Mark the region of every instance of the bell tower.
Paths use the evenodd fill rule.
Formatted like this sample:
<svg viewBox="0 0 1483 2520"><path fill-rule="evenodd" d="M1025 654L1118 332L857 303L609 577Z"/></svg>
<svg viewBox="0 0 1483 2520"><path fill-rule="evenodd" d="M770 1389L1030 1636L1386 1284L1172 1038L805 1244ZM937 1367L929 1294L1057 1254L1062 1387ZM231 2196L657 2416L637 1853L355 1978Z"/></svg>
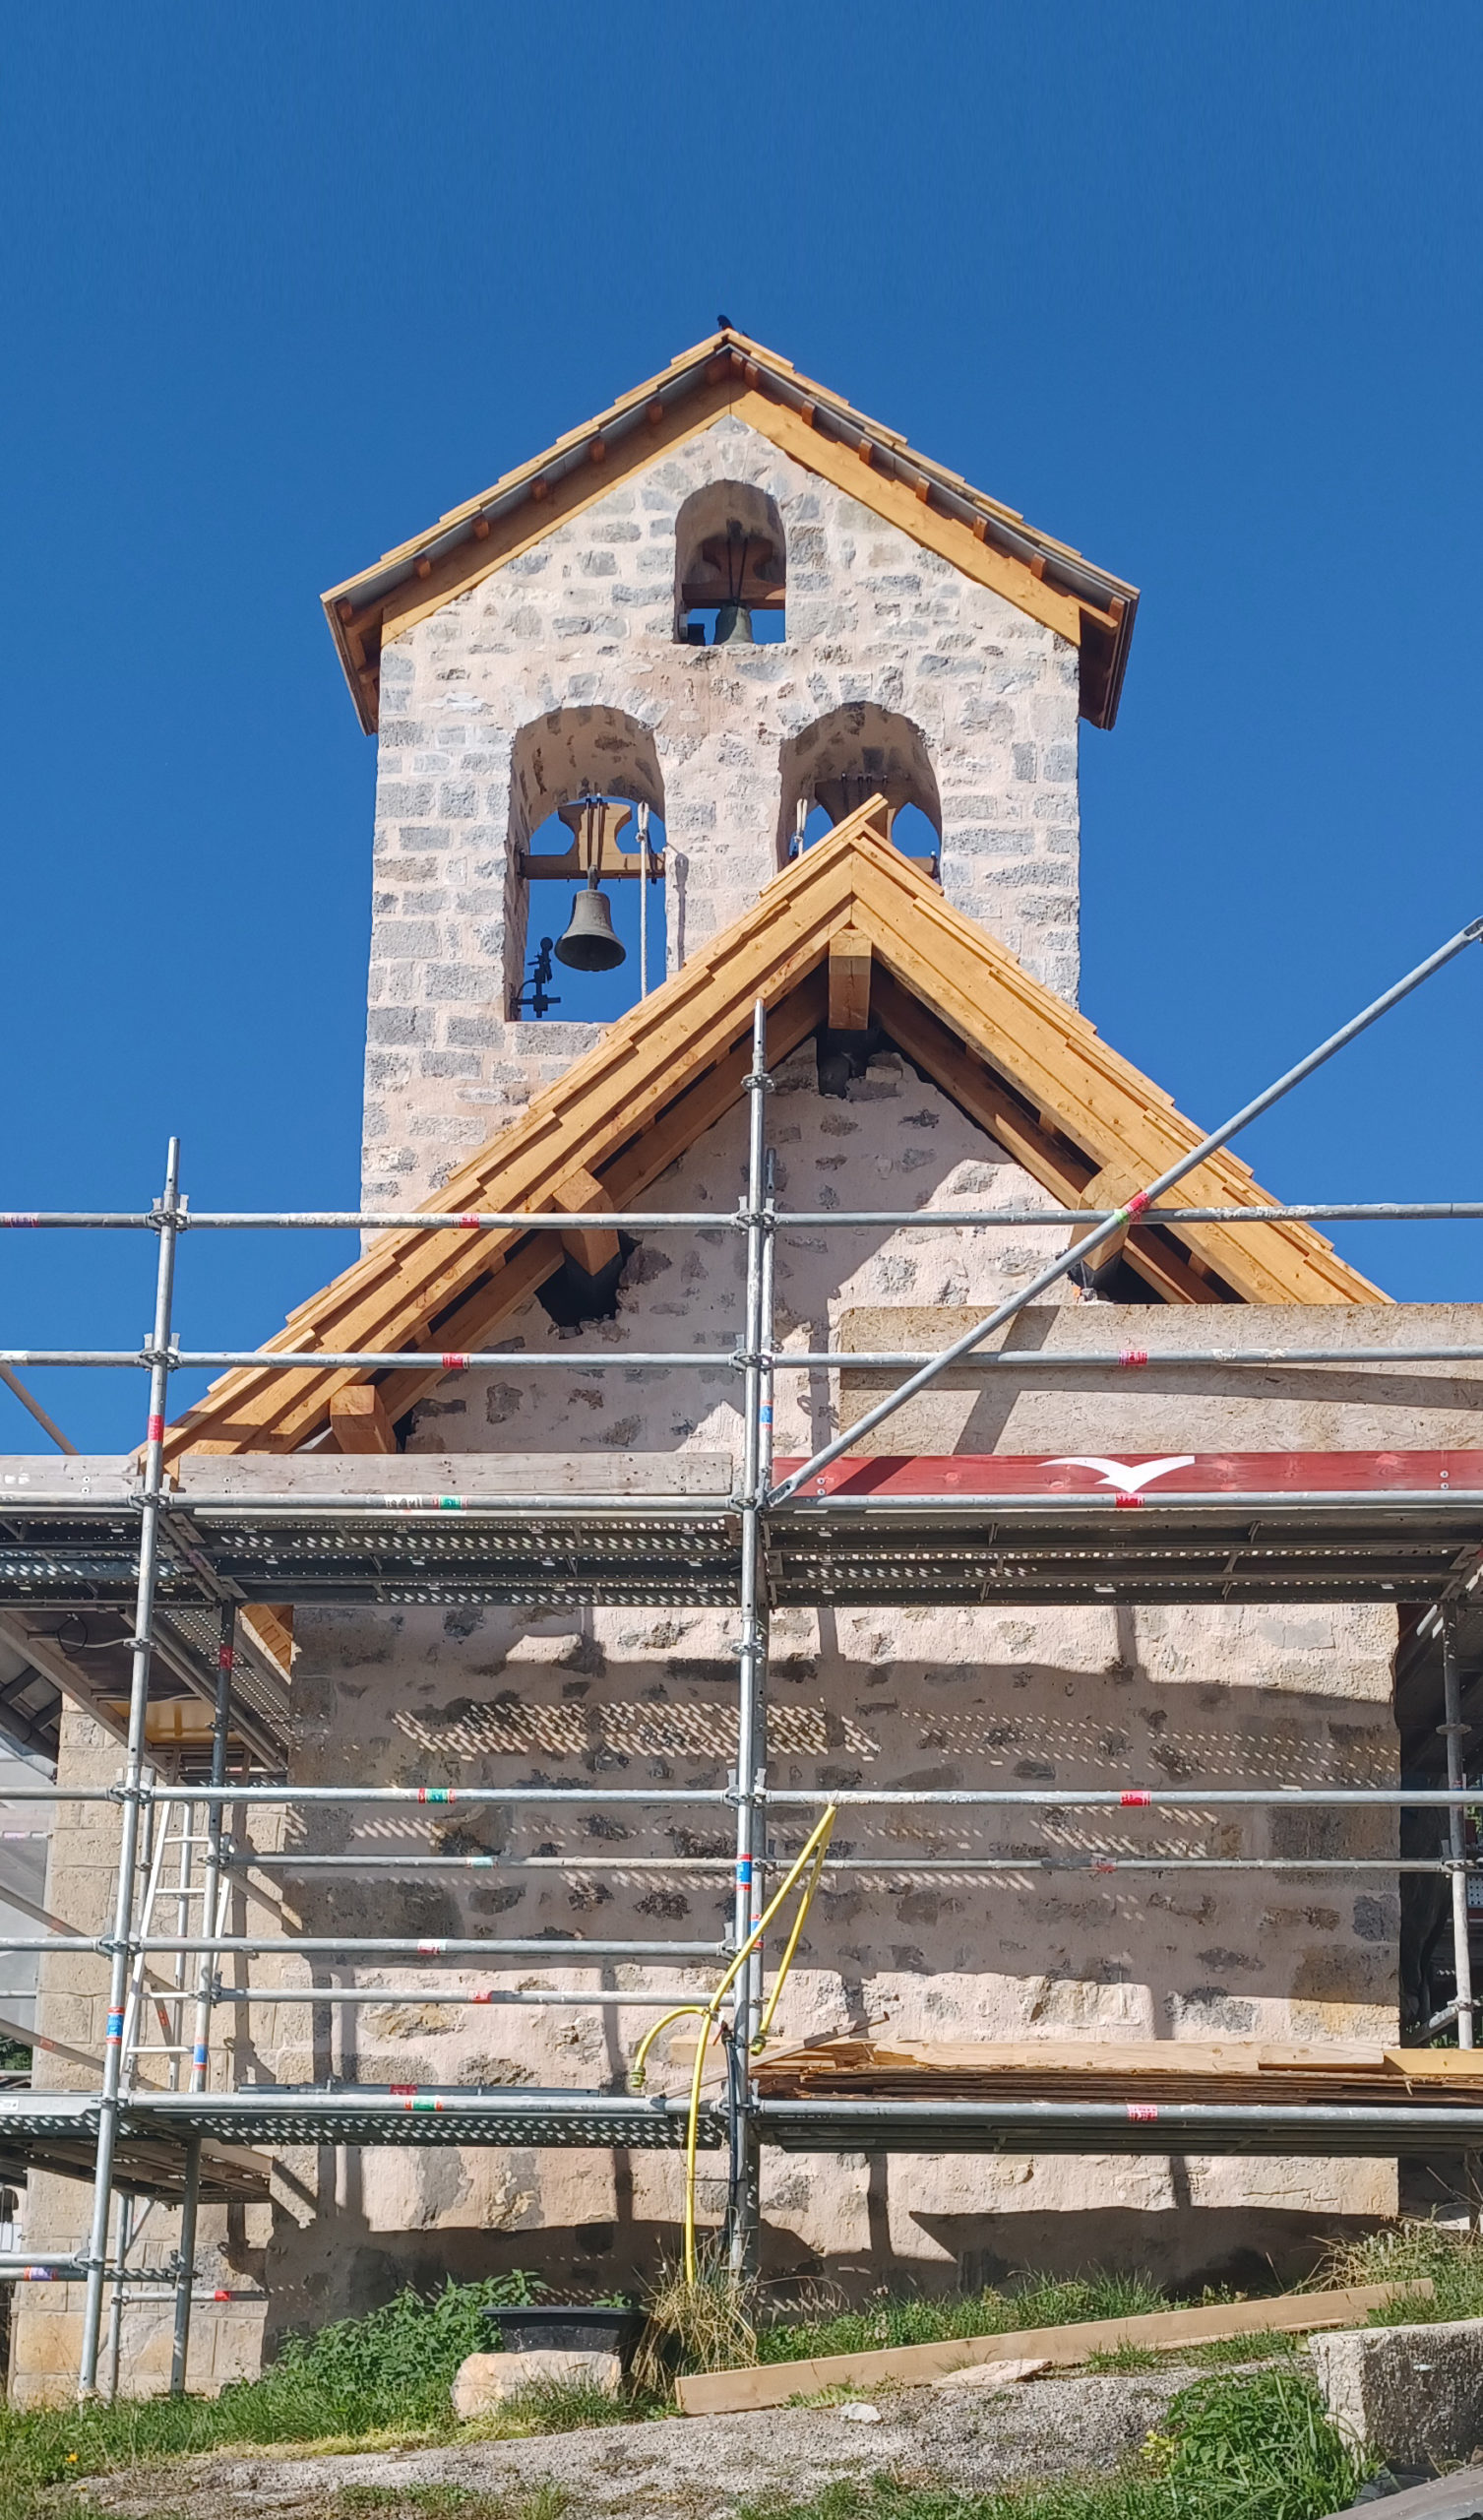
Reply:
<svg viewBox="0 0 1483 2520"><path fill-rule="evenodd" d="M752 907L790 856L876 788L896 809L895 842L927 863L946 895L1072 1002L1078 981L1079 722L1112 723L1137 596L753 344L727 334L681 356L669 370L327 599L332 626L379 753L363 1184L374 1205L413 1204L593 1041L602 1025Z"/></svg>

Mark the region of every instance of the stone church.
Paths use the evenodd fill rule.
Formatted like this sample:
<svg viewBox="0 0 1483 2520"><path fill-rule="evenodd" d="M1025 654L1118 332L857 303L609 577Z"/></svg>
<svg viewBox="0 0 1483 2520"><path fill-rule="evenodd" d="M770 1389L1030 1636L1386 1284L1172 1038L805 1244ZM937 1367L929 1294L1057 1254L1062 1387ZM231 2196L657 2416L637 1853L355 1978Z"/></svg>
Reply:
<svg viewBox="0 0 1483 2520"><path fill-rule="evenodd" d="M560 1209L586 1221L563 1235L368 1232L361 1258L268 1345L425 1353L425 1366L228 1373L169 1435L178 1477L225 1476L237 1456L301 1456L300 1477L372 1452L399 1456L388 1484L487 1476L539 1488L542 1461L726 1493L738 1474L747 1070L753 1004L766 1005L776 1205L824 1221L777 1232L774 1322L779 1353L896 1354L940 1348L1068 1246L1067 1209L1114 1206L1201 1134L1077 1013L1081 731L1114 726L1138 594L741 334L722 332L325 598L351 699L377 748L362 1194L367 1214ZM1394 1853L1394 1815L1202 1810L1200 1785L1393 1783L1395 1609L1383 1606L925 1606L778 1599L771 1615L768 1772L802 1792L1189 1784L1189 1807L1160 1813L846 1808L778 2016L788 2041L866 2028L903 2039L1118 2042L1394 2040L1398 2005L1395 1875L1291 1864ZM348 1796L244 1820L232 1930L488 1940L478 1961L231 1959L224 1984L386 1988L382 2002L220 2006L211 2071L221 2085L622 2090L656 1989L709 1987L732 1908L730 1812L582 1800L607 1787L723 1790L737 1749L736 1613L722 1603L646 1601L641 1575L623 1603L386 1603L285 1610L261 1630L288 1669L289 1780ZM1113 1250L1016 1320L1009 1346L1088 1357L1066 1373L956 1371L880 1430L878 1452L1092 1457L1465 1438L1445 1383L1405 1405L1207 1370L1119 1375L1113 1351L1211 1348L1285 1339L1384 1346L1396 1311L1306 1225L1167 1227L1140 1218ZM1309 2262L1319 2240L1395 2208L1394 2164L1325 2159L763 2154L761 2266L773 2281L978 2283L1015 2268L1155 2263L1166 2281ZM302 2145L279 2152L271 2204L202 2211L204 2280L255 2297L197 2311L192 2384L254 2368L263 2343L423 2284L525 2266L600 2293L640 2282L674 2245L682 2164L667 2151ZM821 1365L776 1374L776 1455L807 1458L900 1375ZM74 2286L18 2305L15 2387L43 2395L67 2362ZM564 1790L577 1799L389 1811L347 1798L359 1783ZM103 1909L106 1869L84 1817L58 1825L50 1899ZM100 2038L101 1964L51 1964L47 2018L84 2046ZM1093 1870L1087 1850L1282 1858L1273 1870ZM128 2309L132 2385L156 2385L168 2359L167 2306ZM1184 1185L1191 1204L1264 1204L1243 1165L1220 1154ZM31 2243L85 2227L85 2189L37 2179ZM112 1775L115 1744L70 1708L63 1774ZM596 983L560 946L616 925L626 957ZM605 1231L600 1213L713 1214L713 1227ZM1013 1229L914 1224L932 1209L1024 1210ZM702 2156L702 2216L722 2211L718 2157ZM653 2082L678 2090L686 2070L664 2037ZM770 1824L781 1858L802 1838L783 1813ZM472 1985L528 2002L440 2000ZM587 1939L644 1954L582 1962Z"/></svg>

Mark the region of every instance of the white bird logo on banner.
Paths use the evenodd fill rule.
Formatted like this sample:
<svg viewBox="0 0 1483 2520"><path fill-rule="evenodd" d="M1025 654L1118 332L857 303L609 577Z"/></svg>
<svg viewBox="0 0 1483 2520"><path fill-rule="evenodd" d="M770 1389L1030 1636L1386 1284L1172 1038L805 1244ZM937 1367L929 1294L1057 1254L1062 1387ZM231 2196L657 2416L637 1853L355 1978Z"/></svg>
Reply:
<svg viewBox="0 0 1483 2520"><path fill-rule="evenodd" d="M1106 1486L1116 1491L1137 1493L1152 1480L1173 1471L1190 1466L1197 1457L1192 1455L1164 1456L1134 1466L1095 1456L1057 1456L1046 1466L1078 1466L1099 1473Z"/></svg>

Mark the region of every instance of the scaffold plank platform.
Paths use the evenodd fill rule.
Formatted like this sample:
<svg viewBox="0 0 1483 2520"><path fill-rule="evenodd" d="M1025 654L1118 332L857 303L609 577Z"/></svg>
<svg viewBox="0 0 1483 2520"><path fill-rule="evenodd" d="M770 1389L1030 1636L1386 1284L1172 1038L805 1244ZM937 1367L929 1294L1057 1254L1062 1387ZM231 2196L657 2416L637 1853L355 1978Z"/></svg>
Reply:
<svg viewBox="0 0 1483 2520"><path fill-rule="evenodd" d="M30 2173L46 2173L93 2182L100 2112L98 2094L83 2092L45 2093L23 2090L0 2091L0 2179L23 2184ZM122 2192L178 2203L186 2190L187 2151L176 2126L152 2122L148 2101L126 2109L115 2158L115 2183ZM247 2148L241 2135L203 2141L200 2157L200 2194L203 2201L228 2203L264 2202L270 2195L271 2162Z"/></svg>
<svg viewBox="0 0 1483 2520"><path fill-rule="evenodd" d="M1483 1452L1198 1454L1120 1460L1004 1455L845 1458L763 1519L768 1590L775 1606L1085 1603L1436 1602L1483 1551ZM255 1605L729 1606L741 1599L742 1516L725 1486L644 1493L649 1460L631 1463L632 1491L538 1493L539 1456L524 1456L516 1493L507 1461L476 1456L319 1461L190 1462L163 1514L156 1597L162 1609L203 1608L227 1597ZM136 1580L140 1488L131 1466L113 1462L43 1466L0 1463L0 1604L34 1609L128 1606Z"/></svg>
<svg viewBox="0 0 1483 2520"><path fill-rule="evenodd" d="M1261 2101L1150 2102L1145 2099L759 2099L745 2111L760 2143L789 2152L855 2152L871 2154L1295 2155L1318 2158L1424 2158L1483 2149L1483 2107L1411 2096L1360 2105ZM459 2088L403 2095L381 2088L304 2089L136 2096L122 2106L116 2183L131 2192L179 2199L189 2137L203 2135L203 2196L246 2202L266 2195L269 2165L247 2148L302 2145L685 2150L687 2108L684 2098L523 2089L481 2092ZM0 2176L23 2180L30 2169L91 2180L99 2110L93 2094L0 2093ZM698 2148L714 2153L727 2145L727 2111L714 2102L702 2106Z"/></svg>
<svg viewBox="0 0 1483 2520"><path fill-rule="evenodd" d="M1430 2159L1483 2149L1483 2108L1380 2104L1367 2108L1242 2103L1177 2104L1073 2101L761 2101L753 2112L760 2140L789 2152L967 2153L1195 2156L1255 2154L1316 2158Z"/></svg>
<svg viewBox="0 0 1483 2520"><path fill-rule="evenodd" d="M403 2092L390 2087L251 2088L221 2094L135 2093L121 2103L116 2183L130 2192L178 2200L182 2190L186 2148L191 2137L202 2137L202 2197L210 2201L259 2201L268 2196L271 2163L251 2148L312 2145L684 2150L688 2112L685 2101L658 2095L614 2095L583 2090L434 2088ZM97 2094L22 2091L0 2092L0 2177L24 2180L29 2169L92 2180L100 2110ZM727 2141L725 2112L707 2103L697 2128L700 2149L716 2150Z"/></svg>

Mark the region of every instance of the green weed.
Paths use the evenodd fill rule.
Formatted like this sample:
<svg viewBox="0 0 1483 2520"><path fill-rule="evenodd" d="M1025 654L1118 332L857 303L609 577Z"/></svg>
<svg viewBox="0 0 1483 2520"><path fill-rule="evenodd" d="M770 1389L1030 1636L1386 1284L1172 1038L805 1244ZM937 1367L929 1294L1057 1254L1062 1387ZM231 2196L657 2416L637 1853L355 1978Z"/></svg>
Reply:
<svg viewBox="0 0 1483 2520"><path fill-rule="evenodd" d="M1341 2286L1432 2280L1433 2295L1369 2313L1369 2324L1429 2323L1483 2316L1483 2236L1420 2222L1395 2224L1335 2249L1325 2263L1324 2281Z"/></svg>
<svg viewBox="0 0 1483 2520"><path fill-rule="evenodd" d="M1144 2345L1126 2343L1114 2348L1095 2350L1086 2355L1083 2366L1086 2371L1096 2374L1133 2374L1161 2368L1168 2359L1168 2351Z"/></svg>
<svg viewBox="0 0 1483 2520"><path fill-rule="evenodd" d="M461 2428L460 2439L511 2439L632 2423L638 2410L631 2398L614 2396L590 2383L554 2380L536 2381L514 2393Z"/></svg>
<svg viewBox="0 0 1483 2520"><path fill-rule="evenodd" d="M1054 2281L1022 2279L1012 2289L924 2297L881 2297L859 2309L774 2321L758 2329L756 2358L764 2363L1014 2331L1068 2322L1139 2315L1174 2306L1160 2288L1142 2276L1092 2274L1082 2278Z"/></svg>

